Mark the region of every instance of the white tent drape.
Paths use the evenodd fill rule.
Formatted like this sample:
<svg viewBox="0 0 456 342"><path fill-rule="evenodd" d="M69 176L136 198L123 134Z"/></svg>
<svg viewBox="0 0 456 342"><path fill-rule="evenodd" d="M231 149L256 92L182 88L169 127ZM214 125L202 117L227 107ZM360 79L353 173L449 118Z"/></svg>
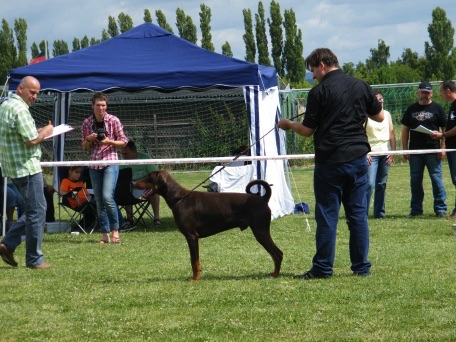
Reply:
<svg viewBox="0 0 456 342"><path fill-rule="evenodd" d="M249 86L244 88L244 95L247 108L247 113L249 120L251 144L253 144L251 151L252 156L274 156L286 154L285 145L285 132L275 128L281 117L279 98L279 91L277 87L270 88L264 91L260 91L258 86ZM294 203L292 195L285 177L285 161L281 160L256 161L256 178L265 180L272 185L272 196L269 202L271 213L273 219L293 213Z"/></svg>

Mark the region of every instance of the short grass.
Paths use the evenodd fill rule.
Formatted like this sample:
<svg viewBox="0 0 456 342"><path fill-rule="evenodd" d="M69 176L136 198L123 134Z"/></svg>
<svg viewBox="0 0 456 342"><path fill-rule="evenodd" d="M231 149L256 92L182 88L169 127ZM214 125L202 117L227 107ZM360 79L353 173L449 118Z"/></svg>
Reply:
<svg viewBox="0 0 456 342"><path fill-rule="evenodd" d="M122 234L122 245L98 245L99 235L46 234L43 246L46 260L54 266L51 270L34 271L24 268L24 245L19 246L16 256L21 265L16 269L0 263L0 341L144 341L429 341L456 341L456 240L449 220L437 219L433 213L429 177L425 176L426 196L424 217L406 220L410 199L408 166L392 167L388 184L387 219L370 221L372 276L365 278L351 276L348 252L348 233L342 210L338 233L335 275L331 279L307 281L296 280L291 277L310 268L315 247L313 210L307 217L312 231L306 231L306 218L302 215L292 215L272 221L272 236L285 255L281 275L277 280L266 276L274 268L270 257L248 231L232 230L201 240L200 248L203 271L201 282L190 282L191 271L188 250L184 238L176 229L171 213L162 201L162 227ZM306 201L313 208L312 169L293 170L293 192L296 202ZM190 189L206 177L205 173L174 173L175 177ZM445 165L445 179L450 204L454 202L454 191Z"/></svg>

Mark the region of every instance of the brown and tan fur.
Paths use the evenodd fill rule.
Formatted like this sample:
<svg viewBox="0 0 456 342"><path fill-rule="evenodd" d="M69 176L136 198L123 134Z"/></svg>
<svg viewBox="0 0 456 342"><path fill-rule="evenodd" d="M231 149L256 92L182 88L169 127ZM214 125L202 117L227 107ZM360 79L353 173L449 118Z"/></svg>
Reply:
<svg viewBox="0 0 456 342"><path fill-rule="evenodd" d="M133 183L138 189L152 189L150 195L155 193L162 196L172 211L177 227L186 238L189 248L193 275L192 280L196 281L200 279L201 270L199 252L199 239L204 238L237 227L243 230L250 227L256 239L272 257L274 264L274 270L271 274L274 278L279 276L283 254L271 238L270 231L271 212L268 203L271 196L271 189L269 184L261 180L254 180L247 185L245 194L241 193L223 193L190 191L180 185L165 171L153 171L144 178ZM258 183L266 189L265 195L261 196L250 192L251 187Z"/></svg>

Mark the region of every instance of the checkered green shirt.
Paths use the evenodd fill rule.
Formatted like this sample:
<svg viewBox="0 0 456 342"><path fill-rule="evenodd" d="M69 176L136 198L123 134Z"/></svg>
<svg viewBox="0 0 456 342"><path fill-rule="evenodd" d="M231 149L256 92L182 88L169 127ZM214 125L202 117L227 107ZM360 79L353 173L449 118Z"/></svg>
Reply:
<svg viewBox="0 0 456 342"><path fill-rule="evenodd" d="M33 119L29 111L29 107L22 98L14 94L0 106L0 159L3 175L12 178L19 178L35 174L41 172L41 167L40 163L41 155L41 149L39 144L29 148L25 144L25 142L34 140L39 136Z"/></svg>

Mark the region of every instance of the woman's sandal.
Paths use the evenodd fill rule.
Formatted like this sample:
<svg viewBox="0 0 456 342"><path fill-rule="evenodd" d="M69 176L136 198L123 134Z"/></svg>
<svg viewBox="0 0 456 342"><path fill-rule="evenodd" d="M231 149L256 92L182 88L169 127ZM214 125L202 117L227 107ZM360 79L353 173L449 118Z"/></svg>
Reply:
<svg viewBox="0 0 456 342"><path fill-rule="evenodd" d="M112 237L111 242L114 243L121 243L120 237Z"/></svg>
<svg viewBox="0 0 456 342"><path fill-rule="evenodd" d="M110 242L111 241L107 240L102 239L102 241L101 239L99 243L102 244L109 244Z"/></svg>

